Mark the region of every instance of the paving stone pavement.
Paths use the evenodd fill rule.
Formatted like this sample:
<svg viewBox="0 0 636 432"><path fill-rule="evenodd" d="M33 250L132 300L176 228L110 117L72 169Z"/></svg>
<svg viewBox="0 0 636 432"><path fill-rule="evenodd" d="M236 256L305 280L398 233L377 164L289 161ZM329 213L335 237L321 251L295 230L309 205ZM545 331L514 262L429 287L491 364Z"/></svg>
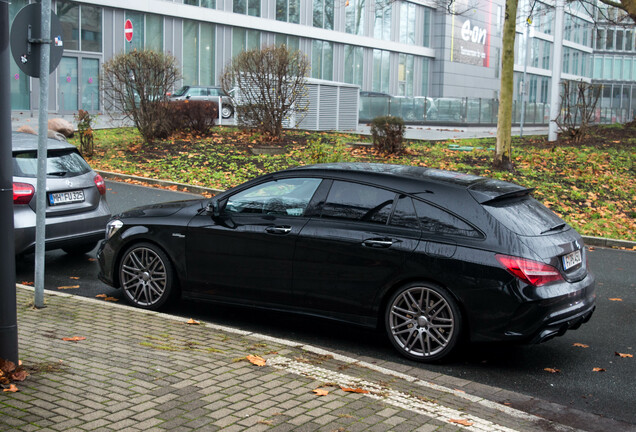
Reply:
<svg viewBox="0 0 636 432"><path fill-rule="evenodd" d="M337 356L269 337L203 323L188 324L186 319L142 310L101 300L49 293L45 294L45 309L33 309L33 291L18 286L17 299L20 358L29 375L24 382L16 383L20 392L0 392L0 431L323 431L327 432L384 431L408 432L496 431L570 431L574 429L486 400L467 391L459 391L404 374L341 359ZM265 366L256 366L245 359L249 355L260 356L268 361ZM315 388L329 391L324 397L314 393ZM61 339L75 336L85 339L74 342Z"/></svg>

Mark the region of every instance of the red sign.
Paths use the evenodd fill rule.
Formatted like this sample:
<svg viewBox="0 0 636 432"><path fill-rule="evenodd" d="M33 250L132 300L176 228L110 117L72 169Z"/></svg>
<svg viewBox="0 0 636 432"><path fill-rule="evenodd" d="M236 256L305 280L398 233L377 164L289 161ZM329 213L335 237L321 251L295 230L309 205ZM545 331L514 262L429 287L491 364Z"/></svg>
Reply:
<svg viewBox="0 0 636 432"><path fill-rule="evenodd" d="M127 42L131 42L133 37L133 27L132 23L130 19L127 19L125 23L124 30L125 38Z"/></svg>

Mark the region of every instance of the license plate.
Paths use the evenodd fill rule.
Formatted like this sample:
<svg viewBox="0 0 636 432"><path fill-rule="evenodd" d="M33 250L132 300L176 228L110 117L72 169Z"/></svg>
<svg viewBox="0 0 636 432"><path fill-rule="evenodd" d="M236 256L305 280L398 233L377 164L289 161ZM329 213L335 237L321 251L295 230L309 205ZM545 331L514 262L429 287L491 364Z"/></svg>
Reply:
<svg viewBox="0 0 636 432"><path fill-rule="evenodd" d="M582 261L581 252L580 250L576 250L562 257L564 270L567 270L581 263Z"/></svg>
<svg viewBox="0 0 636 432"><path fill-rule="evenodd" d="M84 193L81 189L76 191L70 191L66 192L54 193L49 194L49 202L52 206L71 203L82 202L85 200Z"/></svg>

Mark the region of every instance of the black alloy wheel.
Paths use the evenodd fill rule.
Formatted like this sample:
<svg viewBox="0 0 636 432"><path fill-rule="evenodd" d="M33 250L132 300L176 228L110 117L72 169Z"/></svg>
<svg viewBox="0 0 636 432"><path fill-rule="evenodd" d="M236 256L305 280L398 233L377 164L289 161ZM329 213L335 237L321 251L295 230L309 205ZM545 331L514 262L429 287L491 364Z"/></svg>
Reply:
<svg viewBox="0 0 636 432"><path fill-rule="evenodd" d="M440 360L452 352L458 342L461 326L461 314L453 297L443 288L427 283L411 283L395 292L389 301L385 313L385 321L387 333L391 342L401 354L413 360L430 362Z"/></svg>
<svg viewBox="0 0 636 432"><path fill-rule="evenodd" d="M126 298L133 305L141 308L155 310L161 308L176 290L172 266L166 254L158 247L149 243L139 243L128 248L119 264L119 273L120 283Z"/></svg>

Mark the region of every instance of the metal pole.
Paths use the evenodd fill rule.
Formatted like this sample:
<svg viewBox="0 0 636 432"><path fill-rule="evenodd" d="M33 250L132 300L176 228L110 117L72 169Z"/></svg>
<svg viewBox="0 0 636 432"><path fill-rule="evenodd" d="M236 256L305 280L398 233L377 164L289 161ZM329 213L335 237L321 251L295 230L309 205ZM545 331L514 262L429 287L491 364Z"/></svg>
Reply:
<svg viewBox="0 0 636 432"><path fill-rule="evenodd" d="M554 46L552 73L550 107L550 112L548 141L553 142L557 140L557 121L560 111L560 83L562 67L563 28L564 26L564 0L556 0L556 6Z"/></svg>
<svg viewBox="0 0 636 432"><path fill-rule="evenodd" d="M39 132L37 166L36 201L36 238L35 261L35 293L34 304L36 308L43 308L44 304L45 262L44 258L45 246L46 202L46 171L48 120L48 102L50 55L50 43L41 43L40 74L40 94L38 132ZM45 41L50 40L51 11L51 0L41 0L41 39Z"/></svg>
<svg viewBox="0 0 636 432"><path fill-rule="evenodd" d="M523 130L525 115L526 104L525 102L526 96L529 87L527 83L527 71L530 49L530 21L529 17L526 21L525 42L525 55L523 75L523 85L521 95L521 106L520 129L520 137L523 137Z"/></svg>
<svg viewBox="0 0 636 432"><path fill-rule="evenodd" d="M18 343L15 272L15 247L14 238L12 164L12 145L10 99L10 82L8 78L10 73L9 24L9 7L7 2L0 1L0 78L0 94L5 95L0 102L0 266L0 358L18 364Z"/></svg>

